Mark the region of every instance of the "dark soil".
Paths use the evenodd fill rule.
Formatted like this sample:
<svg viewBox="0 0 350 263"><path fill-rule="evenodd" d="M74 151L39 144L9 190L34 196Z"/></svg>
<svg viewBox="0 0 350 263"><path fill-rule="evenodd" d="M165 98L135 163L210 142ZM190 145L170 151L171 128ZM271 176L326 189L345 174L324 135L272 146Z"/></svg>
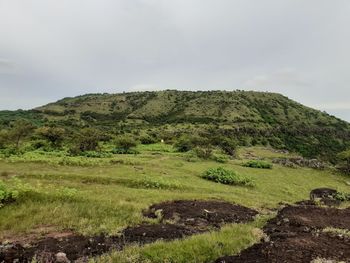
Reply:
<svg viewBox="0 0 350 263"><path fill-rule="evenodd" d="M341 261L350 262L350 239L322 232L324 228L329 227L346 229L350 229L350 208L344 209L339 209L328 207L321 207L317 206L311 201L299 202L297 206L288 206L280 210L276 218L270 220L264 228L264 231L269 237L268 241L253 245L252 247L242 251L239 255L223 257L215 261L217 263L243 263L291 262L304 262L310 263L313 259L322 258Z"/></svg>
<svg viewBox="0 0 350 263"><path fill-rule="evenodd" d="M227 202L217 201L196 201L180 200L176 201L173 201L152 205L149 210L144 212L144 216L152 218L157 218L156 212L160 210L163 221L174 221L178 224L199 228L214 227L218 227L225 223L245 223L253 220L258 213L257 211L238 205L235 205Z"/></svg>
<svg viewBox="0 0 350 263"><path fill-rule="evenodd" d="M248 208L226 202L214 201L173 201L150 206L150 211L145 211L144 215L149 217L156 218L156 211L162 209L161 213L163 217L160 224L143 224L138 226L125 228L120 235L116 236L99 235L99 236L88 237L74 234L58 238L54 237L47 237L40 240L26 240L26 244L19 242L13 242L7 245L4 244L0 245L0 262L11 263L18 259L18 262L29 262L35 256L42 262L54 262L55 254L59 252L64 252L71 261L103 254L113 249L121 250L127 244L135 242L141 244L150 243L160 239L165 240L170 240L177 239L217 228L226 223L235 223L252 221L257 212Z"/></svg>

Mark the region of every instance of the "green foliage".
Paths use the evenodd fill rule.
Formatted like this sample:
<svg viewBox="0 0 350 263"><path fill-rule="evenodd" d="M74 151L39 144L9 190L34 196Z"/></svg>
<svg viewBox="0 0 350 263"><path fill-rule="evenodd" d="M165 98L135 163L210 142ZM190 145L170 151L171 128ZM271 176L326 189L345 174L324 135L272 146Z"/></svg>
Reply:
<svg viewBox="0 0 350 263"><path fill-rule="evenodd" d="M21 141L23 139L30 135L34 129L34 127L32 123L27 120L23 119L19 119L11 123L11 127L9 131L8 136L9 140L13 142L16 148L18 149Z"/></svg>
<svg viewBox="0 0 350 263"><path fill-rule="evenodd" d="M202 159L210 159L212 157L213 147L212 149L211 145L207 145L203 146L198 146L194 148L194 151L197 156L198 157Z"/></svg>
<svg viewBox="0 0 350 263"><path fill-rule="evenodd" d="M0 180L0 208L7 204L15 201L21 196L25 193L31 190L30 186L29 186L25 184L20 180L16 178L12 178L5 183L4 181Z"/></svg>
<svg viewBox="0 0 350 263"><path fill-rule="evenodd" d="M191 137L187 135L183 135L175 142L174 147L180 152L187 152L193 149L193 141L192 137Z"/></svg>
<svg viewBox="0 0 350 263"><path fill-rule="evenodd" d="M104 131L105 135L116 135L131 132L140 134L139 138L142 144L149 144L163 139L168 142L174 142L179 152L185 152L201 146L201 141L208 140L210 145L220 147L225 153L234 156L236 151L236 146L259 145L269 145L275 148L282 148L299 153L303 156L309 158L319 158L336 163L335 155L349 147L350 127L348 123L322 112L305 107L279 94L260 92L235 91L231 92L221 91L200 91L196 92L168 90L156 92L135 92L116 94L89 94L72 98L65 98L55 103L49 104L31 111L0 111L0 127L10 132L13 121L20 119L25 119L39 126L49 127L54 126L78 133L88 125ZM20 136L17 145L15 137L9 137L9 143L0 139L0 147L7 147L11 143L18 148L20 143L30 136ZM81 150L79 145L72 149L72 153L97 148L96 144L87 143L89 149ZM189 138L196 134L200 136L200 142ZM76 145L79 140L73 138L72 142Z"/></svg>
<svg viewBox="0 0 350 263"><path fill-rule="evenodd" d="M344 201L349 201L350 199L350 194L343 192L336 191L338 192L333 196L334 198L335 199L343 202Z"/></svg>
<svg viewBox="0 0 350 263"><path fill-rule="evenodd" d="M213 181L219 183L232 185L253 186L255 185L253 181L249 178L241 175L238 175L235 171L229 170L226 169L222 167L217 167L219 168L211 168L207 170L203 173L201 177L205 179Z"/></svg>
<svg viewBox="0 0 350 263"><path fill-rule="evenodd" d="M116 147L113 151L113 153L124 154L130 153L131 154L136 153L138 152L134 149L133 148L137 146L137 143L135 139L129 136L121 136L117 138L116 143Z"/></svg>
<svg viewBox="0 0 350 263"><path fill-rule="evenodd" d="M346 150L348 151L344 151L338 154L338 156L337 156L340 162L340 170L347 174L350 174L350 150Z"/></svg>
<svg viewBox="0 0 350 263"><path fill-rule="evenodd" d="M273 165L272 164L265 161L257 160L251 160L243 164L244 167L256 168L267 169L272 169Z"/></svg>
<svg viewBox="0 0 350 263"><path fill-rule="evenodd" d="M112 157L112 153L100 151L85 151L80 154L80 156L82 156L90 158L107 158Z"/></svg>
<svg viewBox="0 0 350 263"><path fill-rule="evenodd" d="M229 155L234 156L236 155L236 151L238 144L238 142L234 139L228 137L220 136L219 137L215 137L213 138L213 142L214 144L219 146L225 153Z"/></svg>
<svg viewBox="0 0 350 263"><path fill-rule="evenodd" d="M9 189L8 188L1 180L0 182L0 208L7 203L12 202L16 200L18 196L18 191Z"/></svg>
<svg viewBox="0 0 350 263"><path fill-rule="evenodd" d="M66 133L65 128L44 126L37 129L36 132L39 136L51 143L52 146L56 148L60 147L62 142L63 142L65 135L65 131Z"/></svg>
<svg viewBox="0 0 350 263"><path fill-rule="evenodd" d="M212 159L215 161L219 163L227 163L228 161L228 157L224 155L218 155L216 154L212 156Z"/></svg>
<svg viewBox="0 0 350 263"><path fill-rule="evenodd" d="M102 140L103 136L102 132L100 130L93 128L82 128L79 133L76 134L74 140L76 144L75 145L71 150L72 155L75 155L80 152L89 151L96 151L98 147L98 143Z"/></svg>
<svg viewBox="0 0 350 263"><path fill-rule="evenodd" d="M146 134L142 136L141 135L140 140L141 144L146 144L146 145L150 144L154 144L158 142L159 141L155 138L147 134Z"/></svg>

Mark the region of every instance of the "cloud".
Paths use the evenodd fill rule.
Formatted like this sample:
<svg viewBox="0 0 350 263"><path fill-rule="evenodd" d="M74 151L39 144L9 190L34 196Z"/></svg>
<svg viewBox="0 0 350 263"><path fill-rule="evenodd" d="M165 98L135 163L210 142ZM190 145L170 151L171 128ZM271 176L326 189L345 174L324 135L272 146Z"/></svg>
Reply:
<svg viewBox="0 0 350 263"><path fill-rule="evenodd" d="M3 58L0 58L0 74L10 74L15 73L16 68L14 64L11 60Z"/></svg>
<svg viewBox="0 0 350 263"><path fill-rule="evenodd" d="M5 106L12 109L22 107L24 99L28 108L38 106L35 98L39 96L48 101L86 93L107 92L119 92L138 89L184 89L188 90L239 89L252 89L279 92L308 105L343 102L343 98L350 97L350 76L348 72L350 67L350 31L346 29L350 23L350 0L329 1L311 0L271 0L257 1L235 0L179 0L175 1L161 0L74 0L25 0L0 0L0 92L5 93L11 102Z"/></svg>
<svg viewBox="0 0 350 263"><path fill-rule="evenodd" d="M281 69L276 71L269 74L264 74L258 75L246 81L242 86L249 88L254 88L258 89L263 88L268 88L272 89L276 87L306 87L310 85L310 84L303 80L299 75L295 69L287 68Z"/></svg>

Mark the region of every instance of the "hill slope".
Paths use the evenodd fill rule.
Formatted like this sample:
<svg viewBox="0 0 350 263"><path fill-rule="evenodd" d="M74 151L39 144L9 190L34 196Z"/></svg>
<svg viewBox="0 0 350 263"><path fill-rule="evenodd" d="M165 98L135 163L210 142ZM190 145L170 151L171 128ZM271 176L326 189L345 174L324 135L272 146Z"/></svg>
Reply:
<svg viewBox="0 0 350 263"><path fill-rule="evenodd" d="M116 121L128 119L137 119L157 123L167 123L193 121L201 123L207 120L223 123L259 123L265 126L288 123L308 125L312 124L317 125L335 126L348 127L347 123L319 111L308 108L289 99L279 94L259 92L236 91L232 92L219 91L197 92L166 90L168 91L150 92L140 92L116 94L91 94L70 98L66 98L56 102L35 109L36 112L43 113L46 118L53 119L67 119L72 118L90 121L97 120L107 120Z"/></svg>
<svg viewBox="0 0 350 263"><path fill-rule="evenodd" d="M78 128L86 125L100 127L105 131L118 130L122 129L127 132L143 129L153 129L161 127L171 128L172 133L167 135L163 133L162 137L171 137L183 133L216 134L236 138L241 145L269 144L278 148L285 148L297 151L305 156L312 157L319 156L328 158L349 146L350 136L350 127L348 123L325 113L306 107L279 94L262 92L244 91L199 91L195 92L189 91L166 90L155 92L138 92L114 94L89 94L72 98L65 98L56 102L29 111L9 112L0 112L0 119L5 124L17 117L26 118L38 124L48 122L54 122L60 125Z"/></svg>

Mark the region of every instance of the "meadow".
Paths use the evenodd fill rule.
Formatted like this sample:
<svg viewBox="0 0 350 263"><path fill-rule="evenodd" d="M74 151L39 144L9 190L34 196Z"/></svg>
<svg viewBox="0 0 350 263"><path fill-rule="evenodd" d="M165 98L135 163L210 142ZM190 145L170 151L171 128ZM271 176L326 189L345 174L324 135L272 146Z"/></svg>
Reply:
<svg viewBox="0 0 350 263"><path fill-rule="evenodd" d="M260 212L254 222L245 224L229 224L218 230L168 242L160 241L143 246L131 245L120 251L116 251L90 260L96 262L211 262L221 256L235 254L259 240L263 235L260 229L269 218L273 217L281 204L290 203L308 199L310 190L320 187L334 188L341 192L349 192L349 178L341 175L333 169L318 170L307 168L289 168L276 164L270 169L260 169L243 166L253 156L268 162L277 157L287 157L296 155L291 153L279 153L267 147L243 147L239 149L237 157L220 162L212 160L204 160L187 153L176 152L172 145L159 144L137 145L137 154L113 154L101 158L80 156L70 157L58 152L32 151L19 156L1 156L0 165L0 179L7 185L17 187L22 193L15 202L7 204L0 208L0 243L5 243L32 235L44 235L46 231L62 232L68 230L85 235L95 235L101 233L115 235L128 226L134 226L143 222L156 223L157 220L143 217L141 212L153 204L169 200L207 200L211 199L222 200L252 208ZM254 186L226 185L203 179L201 176L207 169L219 167L234 171L240 175L249 178L254 182Z"/></svg>

